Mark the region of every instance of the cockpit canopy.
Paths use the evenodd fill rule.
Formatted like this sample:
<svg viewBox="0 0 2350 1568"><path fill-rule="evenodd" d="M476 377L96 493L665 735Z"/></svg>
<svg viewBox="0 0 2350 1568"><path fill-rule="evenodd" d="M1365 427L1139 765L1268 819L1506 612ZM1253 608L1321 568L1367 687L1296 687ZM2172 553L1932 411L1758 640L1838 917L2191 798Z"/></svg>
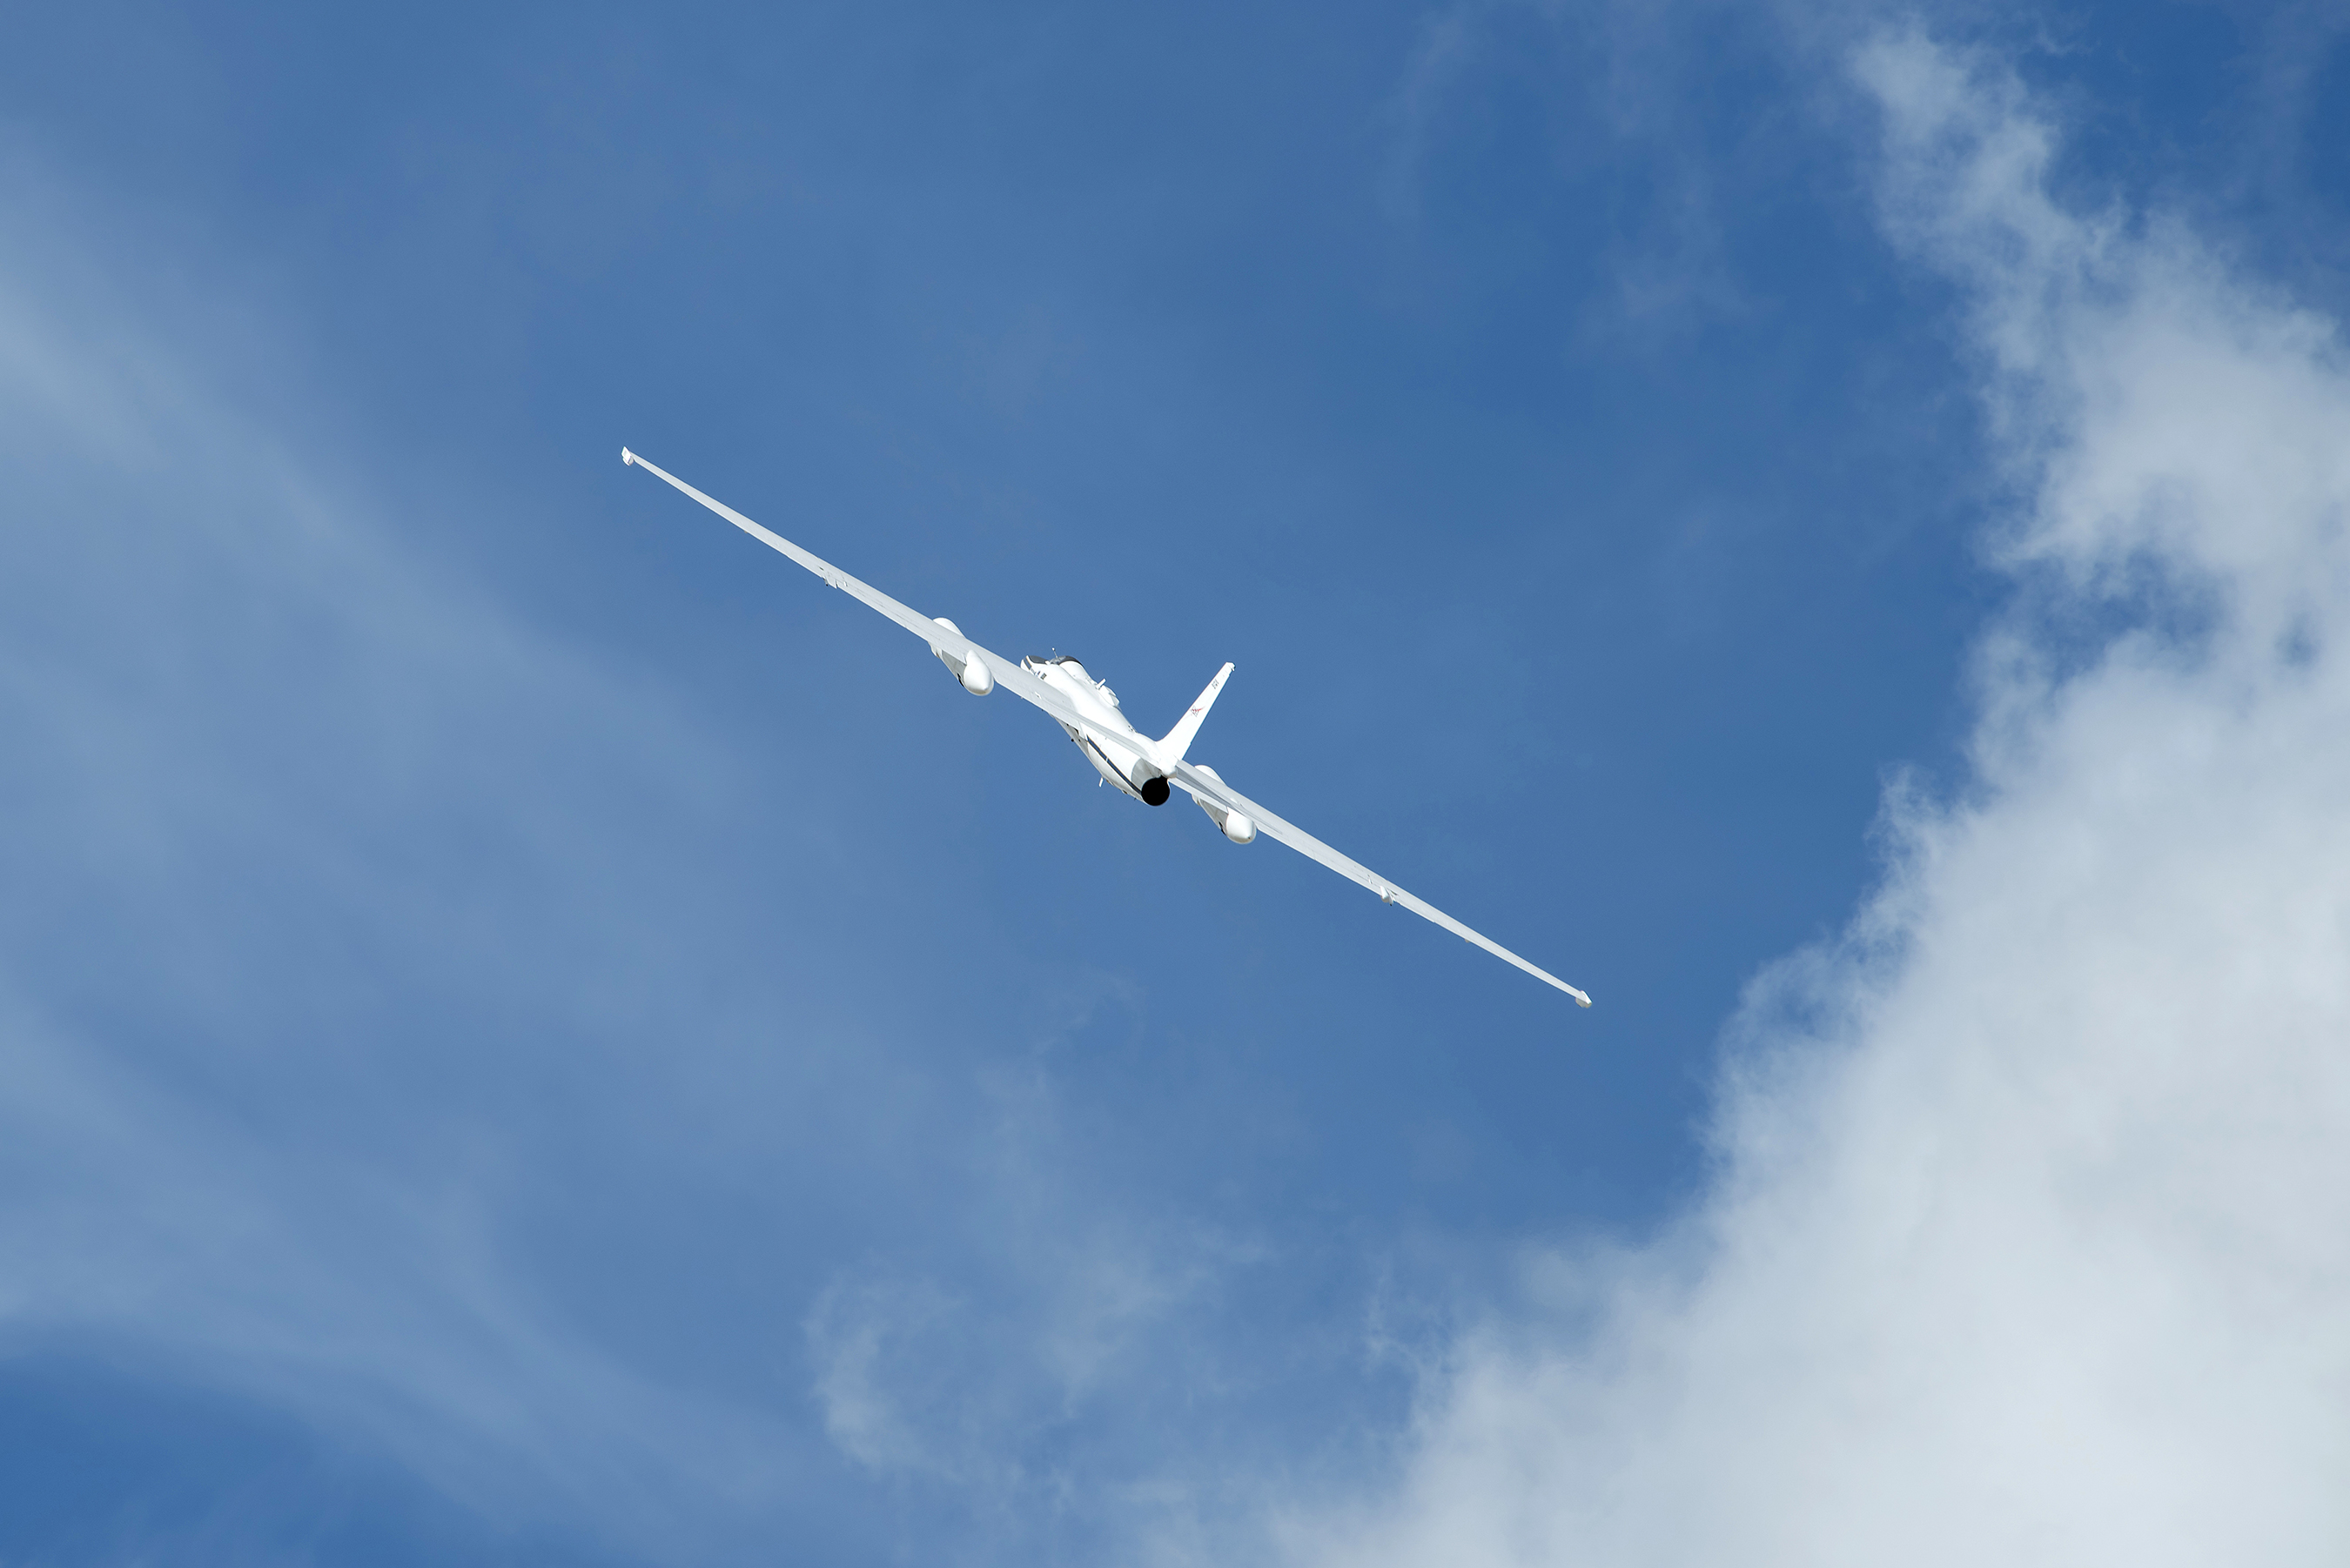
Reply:
<svg viewBox="0 0 2350 1568"><path fill-rule="evenodd" d="M1093 679L1081 662L1073 656L1031 656L1025 662L1039 668L1049 665L1058 665L1066 671L1094 687L1097 693L1115 710L1121 706L1115 693L1105 683Z"/></svg>

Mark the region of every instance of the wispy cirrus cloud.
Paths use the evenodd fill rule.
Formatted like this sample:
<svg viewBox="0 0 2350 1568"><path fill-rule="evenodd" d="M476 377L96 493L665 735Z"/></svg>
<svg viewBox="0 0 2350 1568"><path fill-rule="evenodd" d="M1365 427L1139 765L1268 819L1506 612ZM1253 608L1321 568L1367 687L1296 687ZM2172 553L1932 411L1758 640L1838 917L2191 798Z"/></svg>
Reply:
<svg viewBox="0 0 2350 1568"><path fill-rule="evenodd" d="M549 1300L515 1231L544 1199L530 1121L514 1113L630 998L644 964L614 882L648 887L608 825L649 799L690 822L723 778L727 761L622 674L535 631L395 536L361 481L290 452L282 434L143 317L157 294L88 259L74 234L82 213L17 162L5 196L21 220L0 264L0 401L15 483L0 597L1 876L0 922L0 1355L85 1357L283 1411L506 1522L590 1518L623 1535L671 1521L680 1493L756 1497L791 1436L774 1412L667 1386ZM575 961L601 950L604 965L583 985Z"/></svg>
<svg viewBox="0 0 2350 1568"><path fill-rule="evenodd" d="M870 1540L868 1514L914 1489L941 1519L986 1516L986 1554L1014 1555L1044 1527L1100 1531L1170 1507L1147 1482L1186 1463L1147 1423L1139 1439L1103 1407L1155 1400L1215 1351L1160 1344L1250 1250L1180 1210L1148 1222L1076 1173L1095 1166L1047 1057L1107 1002L1139 1009L1130 981L1094 975L1042 1012L891 1035L875 994L903 977L899 951L840 954L813 935L888 857L843 848L838 817L775 805L784 757L715 736L653 675L546 631L404 524L369 461L302 451L303 420L239 379L175 309L200 280L162 278L88 239L103 203L47 186L16 163L0 203L25 217L0 244L0 445L15 475L0 602L0 1369L104 1367L133 1385L259 1412L445 1501L491 1543L650 1561L728 1561L837 1530ZM206 1521L147 1519L124 1550L198 1556ZM241 351L266 373L281 323L256 312ZM304 1498L230 1539L310 1528Z"/></svg>

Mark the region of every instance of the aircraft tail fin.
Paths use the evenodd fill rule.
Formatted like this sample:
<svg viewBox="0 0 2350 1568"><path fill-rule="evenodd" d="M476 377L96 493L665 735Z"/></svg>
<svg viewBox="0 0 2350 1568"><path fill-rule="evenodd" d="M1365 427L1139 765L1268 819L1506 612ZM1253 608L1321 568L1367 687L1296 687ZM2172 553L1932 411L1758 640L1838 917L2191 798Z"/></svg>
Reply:
<svg viewBox="0 0 2350 1568"><path fill-rule="evenodd" d="M1159 744L1170 763L1180 761L1234 667L1228 662L1222 667L1196 701Z"/></svg>

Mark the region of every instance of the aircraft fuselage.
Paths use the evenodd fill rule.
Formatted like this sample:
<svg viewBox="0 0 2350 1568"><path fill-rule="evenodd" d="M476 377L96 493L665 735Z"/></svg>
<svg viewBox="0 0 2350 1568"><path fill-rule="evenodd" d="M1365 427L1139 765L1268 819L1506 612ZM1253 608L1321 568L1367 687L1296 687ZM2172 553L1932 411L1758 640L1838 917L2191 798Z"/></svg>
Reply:
<svg viewBox="0 0 2350 1568"><path fill-rule="evenodd" d="M1106 682L1095 680L1079 661L1072 658L1030 658L1022 659L1022 667L1060 693L1087 718L1097 722L1092 733L1064 722L1061 726L1106 781L1136 799L1156 806L1170 798L1166 781L1149 755L1149 742L1136 732L1123 714L1118 697ZM1118 743L1122 736L1135 737L1131 747Z"/></svg>

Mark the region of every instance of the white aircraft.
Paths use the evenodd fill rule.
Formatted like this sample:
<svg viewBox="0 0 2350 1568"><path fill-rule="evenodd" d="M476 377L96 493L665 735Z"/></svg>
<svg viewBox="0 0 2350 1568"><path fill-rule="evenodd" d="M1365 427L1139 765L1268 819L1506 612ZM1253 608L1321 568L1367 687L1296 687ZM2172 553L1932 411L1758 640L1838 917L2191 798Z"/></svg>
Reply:
<svg viewBox="0 0 2350 1568"><path fill-rule="evenodd" d="M1072 658L1024 659L1015 663L972 642L948 618L927 618L762 526L624 448L623 464L641 467L825 580L926 640L931 650L972 694L984 696L1001 685L1054 717L1107 783L1149 805L1164 805L1176 786L1184 789L1232 843L1248 844L1262 832L1369 889L1388 904L1404 907L1590 1006L1588 995L1474 931L1232 790L1211 767L1186 761L1189 746L1234 666L1227 662L1166 737L1154 741L1135 731L1110 689Z"/></svg>

